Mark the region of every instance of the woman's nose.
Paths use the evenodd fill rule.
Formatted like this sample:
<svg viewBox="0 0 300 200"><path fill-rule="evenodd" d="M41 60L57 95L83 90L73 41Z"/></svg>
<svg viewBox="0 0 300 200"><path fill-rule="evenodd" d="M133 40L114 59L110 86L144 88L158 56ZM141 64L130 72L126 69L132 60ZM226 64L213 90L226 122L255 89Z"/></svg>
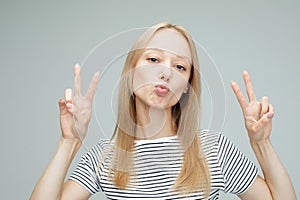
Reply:
<svg viewBox="0 0 300 200"><path fill-rule="evenodd" d="M159 79L164 80L164 81L169 82L172 76L172 72L171 63L167 62L164 62L163 64L162 62L163 66L161 66L161 70L159 74Z"/></svg>

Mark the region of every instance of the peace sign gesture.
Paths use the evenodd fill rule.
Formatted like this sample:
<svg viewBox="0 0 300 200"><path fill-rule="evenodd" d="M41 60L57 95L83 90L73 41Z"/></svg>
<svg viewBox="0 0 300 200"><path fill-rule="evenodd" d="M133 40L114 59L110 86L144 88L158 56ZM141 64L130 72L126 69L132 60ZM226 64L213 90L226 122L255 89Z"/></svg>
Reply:
<svg viewBox="0 0 300 200"><path fill-rule="evenodd" d="M257 101L253 87L251 82L250 77L247 71L244 71L243 74L244 81L248 97L248 101L245 97L236 82L232 81L231 85L234 92L241 107L244 116L246 129L247 129L249 138L251 142L258 142L269 138L271 132L272 126L272 119L274 115L274 111L273 107L269 102L268 97L264 97L259 101Z"/></svg>
<svg viewBox="0 0 300 200"><path fill-rule="evenodd" d="M96 89L99 79L99 72L95 73L91 81L88 89L85 96L82 96L81 91L81 86L80 67L77 63L74 67L74 97L71 89L65 89L65 99L60 99L58 103L60 108L60 123L62 134L63 139L79 139L83 140L85 138L91 117L92 103Z"/></svg>

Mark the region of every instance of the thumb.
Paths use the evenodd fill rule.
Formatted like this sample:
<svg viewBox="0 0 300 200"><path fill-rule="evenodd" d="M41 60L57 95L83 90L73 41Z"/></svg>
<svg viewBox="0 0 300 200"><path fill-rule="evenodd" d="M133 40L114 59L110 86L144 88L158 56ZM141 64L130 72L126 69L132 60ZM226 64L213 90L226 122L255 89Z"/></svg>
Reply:
<svg viewBox="0 0 300 200"><path fill-rule="evenodd" d="M66 114L68 112L66 104L64 100L65 99L59 99L58 103L60 111L60 114Z"/></svg>
<svg viewBox="0 0 300 200"><path fill-rule="evenodd" d="M66 105L63 99L59 99L58 102L59 107L61 111L65 109L66 107Z"/></svg>

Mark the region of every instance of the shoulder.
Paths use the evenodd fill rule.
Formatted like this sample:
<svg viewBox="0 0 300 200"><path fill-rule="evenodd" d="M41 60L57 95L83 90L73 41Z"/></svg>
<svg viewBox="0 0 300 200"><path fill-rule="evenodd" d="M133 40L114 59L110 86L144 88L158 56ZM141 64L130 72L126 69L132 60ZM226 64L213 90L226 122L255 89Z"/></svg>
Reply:
<svg viewBox="0 0 300 200"><path fill-rule="evenodd" d="M198 134L201 147L202 150L204 154L208 160L217 160L218 156L219 148L219 144L220 138L222 135L219 131L211 130L199 130Z"/></svg>
<svg viewBox="0 0 300 200"><path fill-rule="evenodd" d="M199 130L198 134L200 141L201 145L204 146L219 145L217 146L223 145L227 143L233 144L222 132L214 130L210 130L204 129L203 130Z"/></svg>
<svg viewBox="0 0 300 200"><path fill-rule="evenodd" d="M110 140L108 139L100 139L85 155L86 158L92 158L98 160L103 157L106 153L107 152L111 149L112 144Z"/></svg>
<svg viewBox="0 0 300 200"><path fill-rule="evenodd" d="M200 143L203 149L210 148L218 146L218 144L220 140L221 137L223 137L221 133L221 132L213 130L209 130L203 129L204 130L199 130L198 134L200 142Z"/></svg>
<svg viewBox="0 0 300 200"><path fill-rule="evenodd" d="M202 129L198 131L198 136L199 134L200 141L206 143L210 141L215 141L219 140L220 136L222 135L221 132L214 130Z"/></svg>
<svg viewBox="0 0 300 200"><path fill-rule="evenodd" d="M198 134L202 150L208 157L208 155L221 156L218 154L222 153L220 154L224 153L224 149L226 151L235 147L233 143L224 135L219 131L213 130L200 130Z"/></svg>

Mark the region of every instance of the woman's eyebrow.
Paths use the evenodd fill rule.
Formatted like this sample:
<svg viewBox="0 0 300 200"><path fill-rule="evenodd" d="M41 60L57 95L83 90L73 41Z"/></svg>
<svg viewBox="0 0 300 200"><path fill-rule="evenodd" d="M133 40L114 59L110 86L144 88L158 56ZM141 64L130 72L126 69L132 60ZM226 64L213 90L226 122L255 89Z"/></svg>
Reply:
<svg viewBox="0 0 300 200"><path fill-rule="evenodd" d="M187 57L175 54L177 58L183 59L184 60L190 64L191 64L188 58Z"/></svg>
<svg viewBox="0 0 300 200"><path fill-rule="evenodd" d="M176 56L178 58L185 60L188 64L192 65L191 61L189 61L189 59L185 56L179 55L173 52L167 50L156 48L145 48L145 50L143 54L148 53L153 53L151 52L155 53L159 52L162 53L166 53L166 52Z"/></svg>

